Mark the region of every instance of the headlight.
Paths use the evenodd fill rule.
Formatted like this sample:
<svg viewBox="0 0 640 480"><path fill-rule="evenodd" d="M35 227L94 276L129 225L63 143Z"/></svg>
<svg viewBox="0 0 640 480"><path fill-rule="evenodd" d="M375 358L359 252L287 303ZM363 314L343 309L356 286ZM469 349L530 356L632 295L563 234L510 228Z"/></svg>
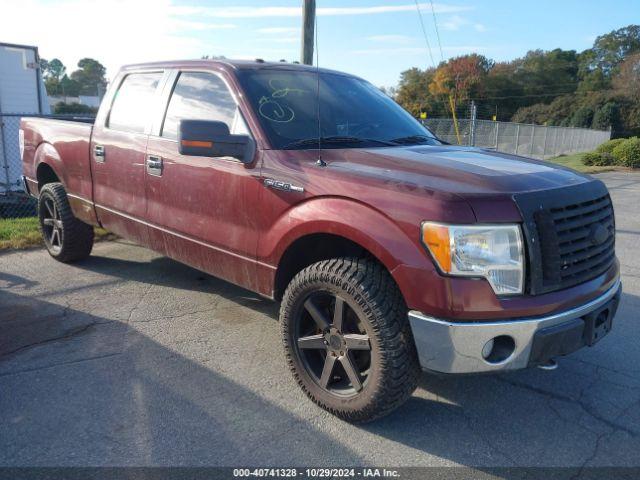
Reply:
<svg viewBox="0 0 640 480"><path fill-rule="evenodd" d="M442 224L425 221L422 226L422 241L429 250L442 272L446 274L457 276L483 277L488 280L496 294L523 294L524 272L524 255L521 231L519 225L477 225L471 226Z"/></svg>

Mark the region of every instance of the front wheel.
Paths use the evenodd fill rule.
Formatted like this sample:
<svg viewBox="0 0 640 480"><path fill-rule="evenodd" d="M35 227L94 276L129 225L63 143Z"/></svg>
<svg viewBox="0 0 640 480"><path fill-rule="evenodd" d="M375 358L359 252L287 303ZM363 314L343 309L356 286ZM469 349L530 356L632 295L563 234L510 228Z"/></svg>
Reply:
<svg viewBox="0 0 640 480"><path fill-rule="evenodd" d="M335 415L348 421L358 422L369 421L387 414L399 406L409 397L416 387L420 372L417 355L407 316L407 310L399 289L384 267L373 260L360 258L337 258L316 263L299 272L290 283L283 297L280 315L283 339L288 363L296 380L305 393L317 404Z"/></svg>
<svg viewBox="0 0 640 480"><path fill-rule="evenodd" d="M71 262L83 259L90 255L94 241L94 232L93 227L82 222L73 215L64 187L61 183L49 183L42 187L39 197L38 206L38 212L40 227L45 245L50 255L61 262Z"/></svg>

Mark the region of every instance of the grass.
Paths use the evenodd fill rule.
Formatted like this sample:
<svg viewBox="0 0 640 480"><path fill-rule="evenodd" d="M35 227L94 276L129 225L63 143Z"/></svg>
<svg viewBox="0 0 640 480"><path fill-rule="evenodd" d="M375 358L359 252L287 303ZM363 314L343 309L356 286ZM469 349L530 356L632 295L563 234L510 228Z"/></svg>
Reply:
<svg viewBox="0 0 640 480"><path fill-rule="evenodd" d="M27 217L29 218L7 219L0 219L0 251L10 249L19 249L42 246L43 242L38 226L38 221L37 217ZM548 161L571 168L584 173L595 173L620 169L622 168L613 166L608 167L588 166L583 163L583 154L564 155L550 159ZM96 240L114 238L112 234L100 228L96 228Z"/></svg>
<svg viewBox="0 0 640 480"><path fill-rule="evenodd" d="M21 249L40 246L44 245L39 229L38 221L38 217L26 217L28 218L4 219L0 219L0 251L11 249ZM113 238L112 234L101 228L95 228L96 240Z"/></svg>
<svg viewBox="0 0 640 480"><path fill-rule="evenodd" d="M613 166L588 166L583 163L583 153L577 153L579 154L565 155L549 159L547 161L571 168L583 173L597 173L621 169L621 167Z"/></svg>
<svg viewBox="0 0 640 480"><path fill-rule="evenodd" d="M25 248L43 244L42 239L38 227L38 221L37 217L26 217L28 218L6 219L0 219L0 250L9 249Z"/></svg>

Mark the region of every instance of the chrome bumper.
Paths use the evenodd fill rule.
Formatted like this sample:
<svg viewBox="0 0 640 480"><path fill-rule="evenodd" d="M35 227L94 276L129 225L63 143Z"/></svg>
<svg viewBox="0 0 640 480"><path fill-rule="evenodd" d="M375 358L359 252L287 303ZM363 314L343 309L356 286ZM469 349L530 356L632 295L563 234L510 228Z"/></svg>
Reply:
<svg viewBox="0 0 640 480"><path fill-rule="evenodd" d="M568 324L597 310L615 297L622 287L619 278L613 287L601 296L583 305L567 311L544 317L493 322L462 323L433 318L416 311L409 311L409 318L422 369L446 373L470 373L499 371L520 369L529 366L535 334L542 329ZM488 342L498 337L506 339L511 352L506 358L486 359Z"/></svg>

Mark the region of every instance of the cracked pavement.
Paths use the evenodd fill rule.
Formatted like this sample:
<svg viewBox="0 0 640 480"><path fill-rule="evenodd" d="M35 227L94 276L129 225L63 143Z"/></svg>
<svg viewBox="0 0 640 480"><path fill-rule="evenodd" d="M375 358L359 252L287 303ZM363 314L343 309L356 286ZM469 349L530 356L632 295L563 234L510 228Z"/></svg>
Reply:
<svg viewBox="0 0 640 480"><path fill-rule="evenodd" d="M451 377L424 375L419 389L405 405L385 419L363 426L348 425L317 408L299 391L284 363L277 321L277 306L251 293L136 246L120 241L96 244L92 258L73 266L56 263L42 249L0 254L0 466L264 466L319 465L438 466L461 465L478 467L515 466L640 466L640 256L634 253L640 239L640 174L614 172L598 175L608 184L615 205L618 230L617 251L621 263L624 292L612 333L598 344L559 360L559 369L549 372L535 369L494 376Z"/></svg>

